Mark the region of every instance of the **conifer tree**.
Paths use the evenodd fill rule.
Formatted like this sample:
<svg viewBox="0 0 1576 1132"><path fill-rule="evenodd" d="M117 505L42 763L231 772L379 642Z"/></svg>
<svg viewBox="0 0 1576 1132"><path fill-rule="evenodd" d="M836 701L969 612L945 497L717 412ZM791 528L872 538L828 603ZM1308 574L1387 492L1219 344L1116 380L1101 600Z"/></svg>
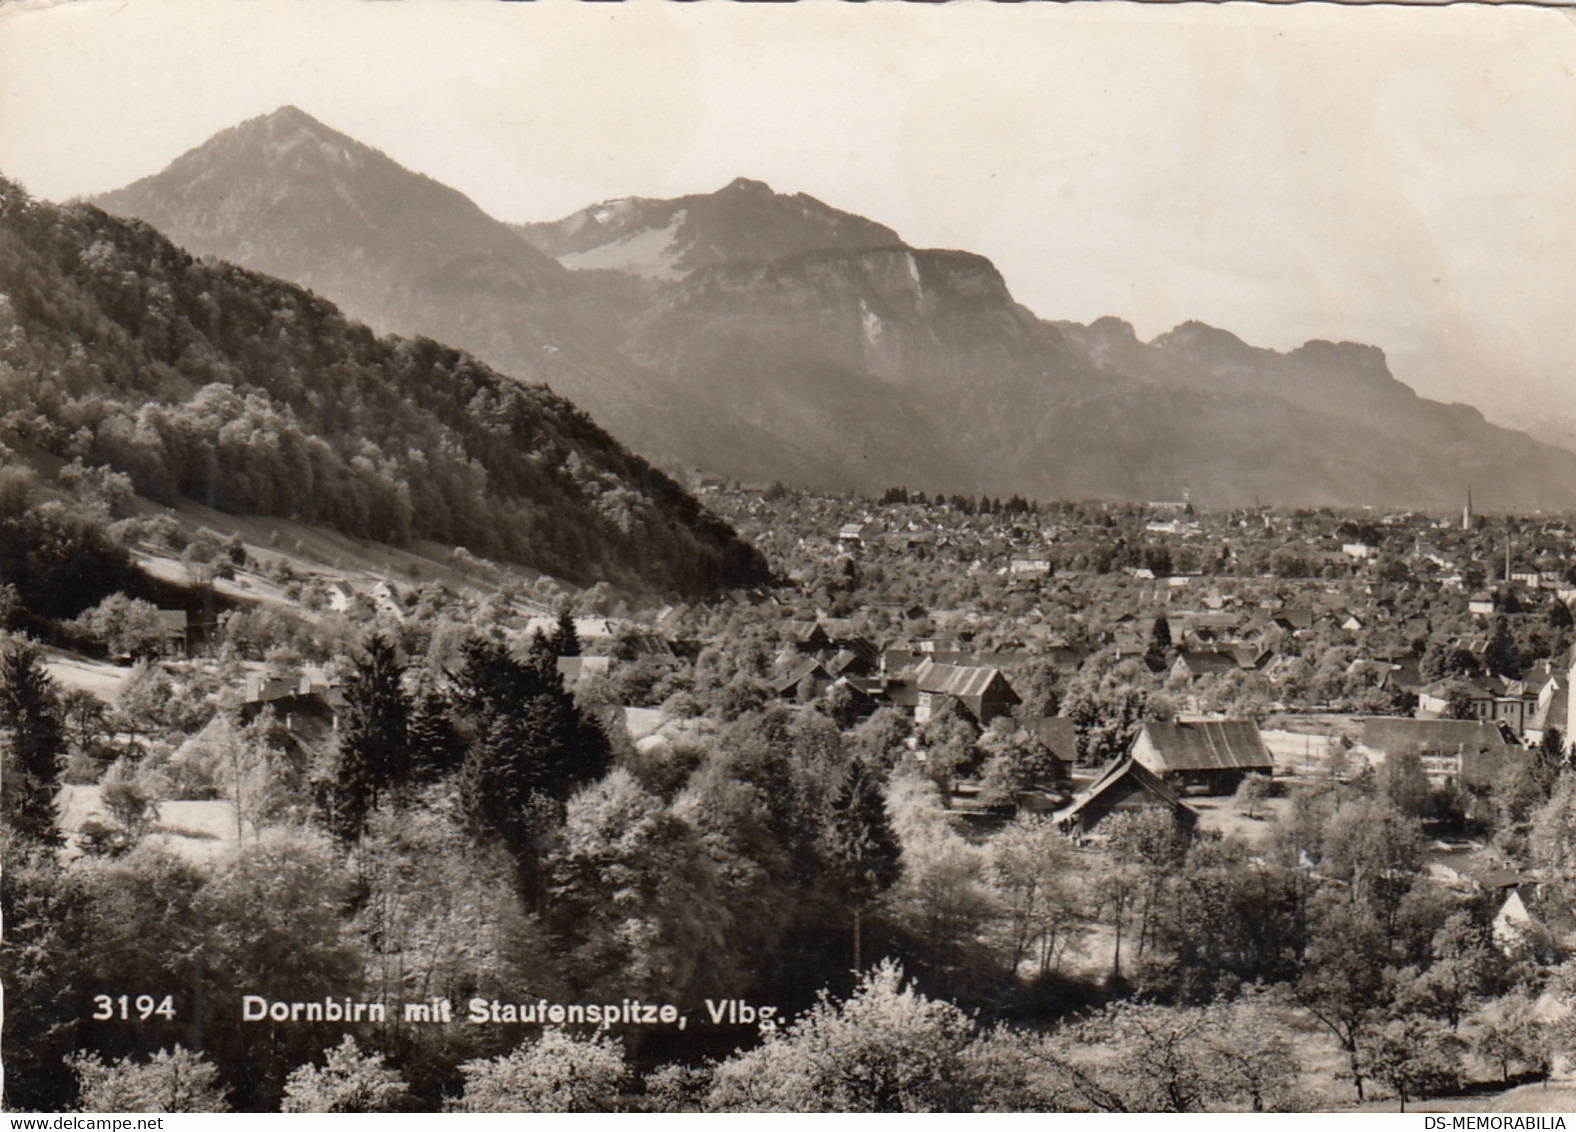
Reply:
<svg viewBox="0 0 1576 1132"><path fill-rule="evenodd" d="M4 745L4 766L0 792L6 824L13 832L39 842L57 844L61 841L56 804L64 745L64 737L58 689L43 667L35 645L24 639L13 639L0 648L0 740Z"/></svg>
<svg viewBox="0 0 1576 1132"><path fill-rule="evenodd" d="M885 799L878 773L858 760L851 764L842 786L832 798L823 838L830 871L849 903L853 916L853 970L862 971L862 931L864 911L901 876L901 846L886 813Z"/></svg>
<svg viewBox="0 0 1576 1132"><path fill-rule="evenodd" d="M555 657L577 657L581 655L581 644L570 609L566 605L560 613L555 632L551 640L551 648Z"/></svg>
<svg viewBox="0 0 1576 1132"><path fill-rule="evenodd" d="M540 844L562 818L563 804L578 787L601 777L612 764L610 741L595 721L584 716L564 686L549 646L539 638L528 661L516 660L501 641L472 637L461 648L465 663L456 695L459 714L470 735L459 774L460 795L471 820L479 828L492 830L515 855L526 875L534 871Z"/></svg>
<svg viewBox="0 0 1576 1132"><path fill-rule="evenodd" d="M409 727L411 702L402 685L404 670L393 643L379 633L369 641L344 692L346 704L340 728L340 765L333 789L332 831L344 841L358 841L369 813L389 791L408 780L410 773Z"/></svg>

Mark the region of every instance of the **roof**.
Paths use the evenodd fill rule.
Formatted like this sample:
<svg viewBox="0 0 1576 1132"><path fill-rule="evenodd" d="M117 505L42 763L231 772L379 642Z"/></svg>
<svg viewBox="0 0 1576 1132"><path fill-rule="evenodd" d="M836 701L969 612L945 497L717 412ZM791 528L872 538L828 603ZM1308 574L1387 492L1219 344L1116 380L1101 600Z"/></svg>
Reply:
<svg viewBox="0 0 1576 1132"><path fill-rule="evenodd" d="M831 679L819 661L812 657L807 657L782 675L771 681L771 686L776 693L781 694L794 687L807 677L818 674L821 679Z"/></svg>
<svg viewBox="0 0 1576 1132"><path fill-rule="evenodd" d="M983 696L995 681L999 681L1013 699L1017 698L1001 675L1000 670L992 667L975 667L946 665L927 662L922 664L917 671L918 687L923 692L945 694L961 698Z"/></svg>
<svg viewBox="0 0 1576 1132"><path fill-rule="evenodd" d="M1255 769L1272 767L1274 761L1263 743L1257 725L1244 719L1177 723L1145 722L1134 747L1135 751L1146 742L1158 764L1148 768L1157 772L1228 769Z"/></svg>
<svg viewBox="0 0 1576 1132"><path fill-rule="evenodd" d="M1497 725L1471 720L1412 719L1399 717L1368 717L1363 720L1361 745L1371 750L1395 751L1413 747L1420 753L1457 753L1463 751L1498 751L1508 746Z"/></svg>
<svg viewBox="0 0 1576 1132"><path fill-rule="evenodd" d="M1135 786L1143 792L1153 797L1158 804L1164 804L1197 818L1200 813L1182 800L1181 796L1152 772L1128 756L1116 761L1067 808L1054 814L1054 820L1060 825L1066 825L1079 816L1083 809L1099 801L1102 796L1120 787L1124 782Z"/></svg>
<svg viewBox="0 0 1576 1132"><path fill-rule="evenodd" d="M1222 674L1240 671L1242 667L1235 652L1227 653L1203 650L1182 650L1175 663L1183 665L1190 674L1197 676L1209 674Z"/></svg>
<svg viewBox="0 0 1576 1132"><path fill-rule="evenodd" d="M1064 716L1030 717L1017 720L1018 727L1031 733L1061 761L1070 763L1077 760L1077 731L1073 720Z"/></svg>

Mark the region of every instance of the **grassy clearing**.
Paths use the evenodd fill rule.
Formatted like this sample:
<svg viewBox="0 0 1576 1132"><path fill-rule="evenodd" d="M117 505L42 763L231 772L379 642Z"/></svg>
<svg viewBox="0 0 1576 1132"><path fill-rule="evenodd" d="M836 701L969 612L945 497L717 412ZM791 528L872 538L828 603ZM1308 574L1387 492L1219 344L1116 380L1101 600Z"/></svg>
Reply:
<svg viewBox="0 0 1576 1132"><path fill-rule="evenodd" d="M148 839L194 863L207 865L233 856L238 846L235 809L229 800L197 801L165 801L159 803L160 819ZM106 820L100 797L100 787L96 785L69 785L63 788L59 800L61 828L69 834L76 833L88 819Z"/></svg>
<svg viewBox="0 0 1576 1132"><path fill-rule="evenodd" d="M107 703L114 703L131 670L105 661L94 660L52 648L41 649L45 671L65 690L81 689L89 692Z"/></svg>
<svg viewBox="0 0 1576 1132"><path fill-rule="evenodd" d="M1246 807L1240 806L1230 797L1187 798L1187 803L1200 812L1199 829L1237 837L1252 845L1261 845L1267 841L1276 821L1290 806L1290 799L1272 798L1259 801L1254 808L1255 817L1249 818Z"/></svg>

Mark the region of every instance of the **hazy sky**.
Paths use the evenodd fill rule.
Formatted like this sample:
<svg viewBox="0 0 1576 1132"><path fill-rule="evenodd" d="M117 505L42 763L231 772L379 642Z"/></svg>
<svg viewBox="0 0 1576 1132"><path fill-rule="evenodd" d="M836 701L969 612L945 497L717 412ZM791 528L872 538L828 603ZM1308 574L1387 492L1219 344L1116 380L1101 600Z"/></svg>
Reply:
<svg viewBox="0 0 1576 1132"><path fill-rule="evenodd" d="M1472 401L1493 418L1576 405L1576 25L1569 12L1511 7L892 4L582 3L350 2L344 0L16 0L0 7L0 171L51 200L110 189L155 171L220 129L288 103L464 192L503 220L552 219L604 198L710 191L743 174L883 221L914 245L960 247L990 256L1019 300L1046 318L1126 317L1146 339L1190 317L1229 329L1253 344L1287 349L1313 337L1367 341L1385 348L1395 374L1425 395Z"/></svg>

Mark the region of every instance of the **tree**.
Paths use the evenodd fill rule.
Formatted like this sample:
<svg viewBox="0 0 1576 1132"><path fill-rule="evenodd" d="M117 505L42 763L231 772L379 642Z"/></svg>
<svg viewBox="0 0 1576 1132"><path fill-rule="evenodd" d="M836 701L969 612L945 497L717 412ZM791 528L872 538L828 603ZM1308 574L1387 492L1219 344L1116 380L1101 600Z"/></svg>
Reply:
<svg viewBox="0 0 1576 1132"><path fill-rule="evenodd" d="M581 785L598 780L612 765L612 752L606 735L595 721L581 713L553 665L540 656L522 664L499 641L473 636L460 647L465 665L455 684L457 716L468 732L467 750L456 778L461 798L475 828L496 835L520 863L521 882L534 898L546 895L541 863L552 835L562 821L564 803Z"/></svg>
<svg viewBox="0 0 1576 1132"><path fill-rule="evenodd" d="M985 876L1002 908L1010 971L1018 972L1023 962L1033 957L1039 977L1056 970L1063 955L1072 948L1087 919L1068 842L1047 818L1023 814L991 841Z"/></svg>
<svg viewBox="0 0 1576 1132"><path fill-rule="evenodd" d="M1530 1072L1546 1078L1552 1068L1554 1056L1553 1037L1548 1026L1537 1017L1537 1000L1520 988L1503 997L1484 1004L1476 1013L1472 1049L1477 1056L1501 1069L1503 1083L1509 1085L1512 1065L1521 1064Z"/></svg>
<svg viewBox="0 0 1576 1132"><path fill-rule="evenodd" d="M1129 900L1137 902L1139 917L1138 953L1141 957L1149 945L1166 879L1182 861L1189 843L1169 809L1158 808L1112 813L1102 824L1111 841L1113 862L1112 916L1117 932L1116 948L1113 957L1113 973L1119 977L1121 934L1124 917L1119 898L1125 890Z"/></svg>
<svg viewBox="0 0 1576 1132"><path fill-rule="evenodd" d="M830 798L830 812L824 825L823 850L833 883L853 914L853 970L862 971L862 921L867 908L899 878L901 848L887 816L880 778L873 768L857 761L850 765L837 792Z"/></svg>
<svg viewBox="0 0 1576 1132"><path fill-rule="evenodd" d="M1258 805L1270 796L1271 780L1267 775L1249 774L1243 778L1234 796L1234 802L1238 807L1246 810L1246 815L1250 820L1256 818Z"/></svg>
<svg viewBox="0 0 1576 1132"><path fill-rule="evenodd" d="M1075 690L1069 694L1064 703L1064 714L1073 719L1078 731L1080 760L1084 764L1098 765L1118 757L1127 750L1138 733L1144 720L1152 715L1148 692L1141 688L1122 686L1107 692L1092 692L1086 689Z"/></svg>
<svg viewBox="0 0 1576 1132"><path fill-rule="evenodd" d="M507 1056L465 1062L460 1067L465 1079L463 1098L453 1107L463 1112L542 1113L604 1112L614 1110L628 1070L622 1045L607 1034L597 1034L585 1039L550 1027L537 1040L524 1042Z"/></svg>
<svg viewBox="0 0 1576 1132"><path fill-rule="evenodd" d="M1489 675L1513 679L1521 677L1522 659L1510 631L1507 618L1501 613L1495 617L1491 636L1484 660L1485 667Z"/></svg>
<svg viewBox="0 0 1576 1132"><path fill-rule="evenodd" d="M971 1070L967 1052L977 1033L973 1021L953 1004L931 1000L904 982L902 969L895 961L886 960L864 975L849 1000L837 1001L823 991L818 1003L786 1027L765 1030L762 1045L718 1065L704 1107L713 1112L897 1112L968 1111Z"/></svg>
<svg viewBox="0 0 1576 1132"><path fill-rule="evenodd" d="M1379 790L1401 813L1413 818L1427 816L1433 808L1433 789L1424 769L1420 754L1415 747L1396 750L1389 753L1380 767L1378 777Z"/></svg>
<svg viewBox="0 0 1576 1132"><path fill-rule="evenodd" d="M570 607L566 604L560 612L554 633L550 642L551 650L555 658L580 656L582 647Z"/></svg>
<svg viewBox="0 0 1576 1132"><path fill-rule="evenodd" d="M1121 1001L1067 1028L1057 1036L1070 1061L1078 1057L1078 1047L1109 1050L1100 1066L1090 1068L1105 1094L1120 1099L1122 1109L1137 1112L1203 1112L1246 1104L1254 1111L1295 1111L1306 1106L1293 1087L1299 1069L1285 1041L1265 1021L1261 1004L1250 1000L1228 1007L1221 1003L1207 1008L1172 1007Z"/></svg>
<svg viewBox="0 0 1576 1132"><path fill-rule="evenodd" d="M1576 772L1568 770L1561 773L1549 798L1533 815L1528 844L1534 863L1547 871L1550 878L1546 887L1568 904L1573 893L1573 885L1569 878L1576 874Z"/></svg>
<svg viewBox="0 0 1576 1132"><path fill-rule="evenodd" d="M161 1113L192 1112L213 1113L230 1111L217 1069L202 1056L177 1044L172 1052L162 1048L143 1064L124 1057L106 1065L96 1054L79 1053L68 1062L79 1086L79 1111Z"/></svg>
<svg viewBox="0 0 1576 1132"><path fill-rule="evenodd" d="M605 994L621 989L649 999L660 995L680 997L710 989L694 985L706 972L706 958L722 949L729 916L717 897L711 862L694 828L666 808L660 798L644 790L621 766L571 799L567 810L561 844L549 862L553 880L553 925L560 937L573 978L581 988Z"/></svg>
<svg viewBox="0 0 1576 1132"><path fill-rule="evenodd" d="M1399 987L1398 1001L1405 1009L1444 1019L1454 1031L1473 1000L1487 985L1493 953L1487 926L1475 921L1467 910L1459 909L1449 913L1431 938L1429 965L1408 984Z"/></svg>
<svg viewBox="0 0 1576 1132"><path fill-rule="evenodd" d="M323 836L305 826L242 848L232 863L200 887L191 903L195 919L203 928L199 943L203 992L208 1002L238 1001L248 992L271 1000L308 1001L359 994L367 958L347 929L341 912L349 905L351 879ZM239 1108L277 1108L286 1076L320 1050L320 1036L313 1028L266 1022L249 1024L233 1021L225 1025L209 1024L203 1032L204 1048L225 1071Z"/></svg>
<svg viewBox="0 0 1576 1132"><path fill-rule="evenodd" d="M342 841L353 842L361 837L367 817L385 794L409 780L411 772L409 737L411 702L403 687L404 668L392 642L380 633L370 638L344 689L345 706L340 718L337 774L330 788L329 827Z"/></svg>
<svg viewBox="0 0 1576 1132"><path fill-rule="evenodd" d="M1466 1042L1435 1020L1421 1015L1409 1014L1386 1022L1374 1035L1362 1058L1368 1076L1390 1087L1397 1095L1403 1113L1409 1100L1459 1090Z"/></svg>
<svg viewBox="0 0 1576 1132"><path fill-rule="evenodd" d="M1449 689L1446 698L1445 717L1454 720L1471 720L1476 718L1473 697L1470 689L1458 684Z"/></svg>
<svg viewBox="0 0 1576 1132"><path fill-rule="evenodd" d="M45 671L36 647L24 638L13 638L0 646L0 739L4 744L0 798L7 826L21 836L44 843L57 844L61 841L56 803L65 744L56 685Z"/></svg>
<svg viewBox="0 0 1576 1132"><path fill-rule="evenodd" d="M148 833L158 823L159 811L156 792L151 786L147 777L122 757L116 760L102 778L100 784L100 800L121 835L121 849L128 848Z"/></svg>
<svg viewBox="0 0 1576 1132"><path fill-rule="evenodd" d="M5 927L0 936L0 984L4 989L4 1012L0 1019L0 1057L4 1064L4 1107L9 1111L62 1111L71 1102L72 1080L60 1071L62 1061L80 1046L82 993L92 984L81 968L91 937L87 933L88 898L78 869L64 869L54 848L0 831L0 917Z"/></svg>
<svg viewBox="0 0 1576 1132"><path fill-rule="evenodd" d="M104 644L112 656L129 656L140 659L157 658L163 651L166 638L157 607L151 603L118 592L107 597L77 618L75 624L80 631Z"/></svg>
<svg viewBox="0 0 1576 1132"><path fill-rule="evenodd" d="M397 1111L407 1099L408 1088L398 1073L385 1066L382 1054L363 1052L353 1036L346 1034L338 1046L325 1050L326 1063L322 1068L309 1064L297 1067L286 1080L281 1111L288 1113L364 1113Z"/></svg>
<svg viewBox="0 0 1576 1132"><path fill-rule="evenodd" d="M1319 864L1322 872L1349 881L1351 898L1368 906L1388 931L1394 925L1396 914L1423 865L1424 842L1416 821L1401 813L1387 798L1372 798L1345 804L1328 821L1320 847Z"/></svg>
<svg viewBox="0 0 1576 1132"><path fill-rule="evenodd" d="M981 932L997 913L993 892L982 882L986 857L982 849L967 842L950 828L934 783L921 774L900 770L889 783L889 805L893 824L903 847L903 877L891 894L891 907L898 924L913 935L920 970L941 993L956 994L959 983L989 966L980 951Z"/></svg>
<svg viewBox="0 0 1576 1132"><path fill-rule="evenodd" d="M1363 1085L1371 1067L1365 1057L1366 1041L1375 1021L1389 1001L1390 988L1385 975L1390 943L1384 929L1369 910L1357 904L1327 900L1313 903L1307 951L1294 991L1296 1000L1335 1037L1346 1056L1359 1101L1364 1097Z"/></svg>

